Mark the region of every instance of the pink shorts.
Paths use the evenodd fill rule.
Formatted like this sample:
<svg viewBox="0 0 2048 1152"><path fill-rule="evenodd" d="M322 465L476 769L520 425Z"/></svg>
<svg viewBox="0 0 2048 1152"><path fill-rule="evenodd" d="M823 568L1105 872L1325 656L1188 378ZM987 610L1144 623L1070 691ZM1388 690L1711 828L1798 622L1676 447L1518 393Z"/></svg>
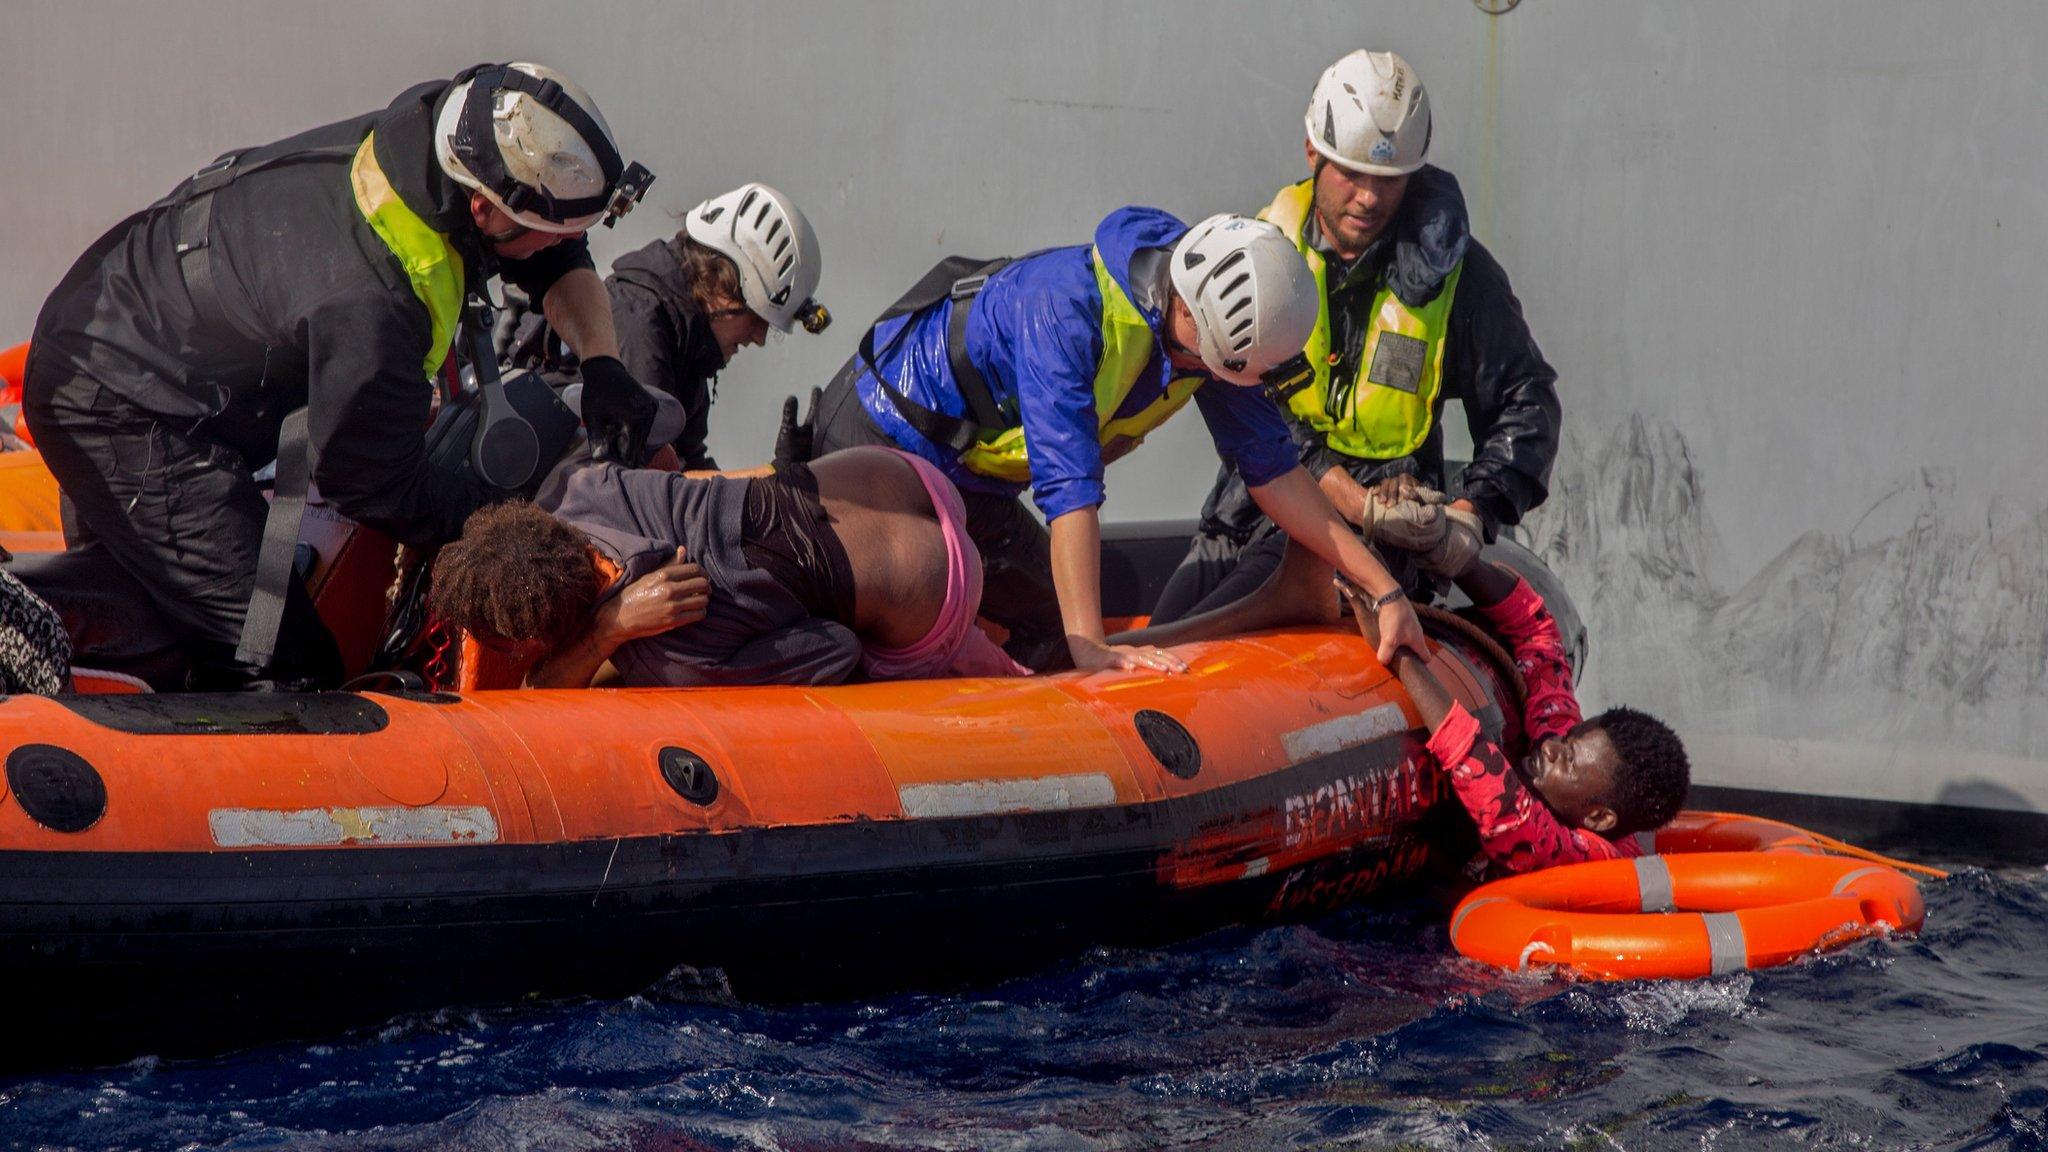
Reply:
<svg viewBox="0 0 2048 1152"><path fill-rule="evenodd" d="M941 527L947 555L946 596L937 621L926 636L908 647L892 649L863 645L862 668L870 678L879 680L922 679L943 677L1028 676L1030 671L1007 656L975 623L983 586L983 571L980 556L966 533L964 504L952 483L932 464L910 453L890 449L913 466L929 495Z"/></svg>

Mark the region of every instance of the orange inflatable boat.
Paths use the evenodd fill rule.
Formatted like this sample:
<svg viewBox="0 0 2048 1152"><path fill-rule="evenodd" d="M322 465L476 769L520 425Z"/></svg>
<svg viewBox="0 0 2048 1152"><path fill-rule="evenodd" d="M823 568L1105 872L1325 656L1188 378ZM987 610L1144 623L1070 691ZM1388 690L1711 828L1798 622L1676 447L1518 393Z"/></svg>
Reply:
<svg viewBox="0 0 2048 1152"><path fill-rule="evenodd" d="M1407 698L1355 633L1328 628L1187 646L1188 675L1124 673L800 688L201 695L172 693L0 699L0 977L56 1035L96 1041L110 1028L177 1017L280 1024L302 1013L642 986L678 964L719 965L754 988L781 991L916 980L1082 941L1157 940L1228 921L1328 907L1416 874L1428 857L1429 823L1446 793ZM1500 675L1450 640L1437 653L1438 672L1498 731ZM102 1030L64 1028L86 1011Z"/></svg>
<svg viewBox="0 0 2048 1152"><path fill-rule="evenodd" d="M23 990L10 1023L25 1033L114 1053L137 1031L153 1051L213 1045L243 1023L266 1031L395 1009L560 992L636 991L679 964L720 966L750 992L776 994L894 985L1021 963L1087 942L1151 942L1238 920L1326 909L1415 876L1460 822L1410 701L1351 628L1273 632L1184 648L1191 671L793 688L205 695L177 692L0 698L0 983ZM12 569L59 608L83 663L124 670L164 688L180 681L174 643L120 571L91 551L20 557ZM382 634L395 552L389 540L318 512L301 532L310 590L357 672ZM1510 675L1461 632L1444 635L1437 671L1497 735ZM472 665L439 683L493 683Z"/></svg>

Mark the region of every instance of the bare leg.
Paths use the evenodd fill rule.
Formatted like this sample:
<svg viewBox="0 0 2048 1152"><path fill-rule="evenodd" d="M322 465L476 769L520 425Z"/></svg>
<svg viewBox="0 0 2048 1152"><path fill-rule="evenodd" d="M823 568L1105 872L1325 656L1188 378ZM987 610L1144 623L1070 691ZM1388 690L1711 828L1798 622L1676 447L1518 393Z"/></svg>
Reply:
<svg viewBox="0 0 2048 1152"><path fill-rule="evenodd" d="M1256 591L1236 601L1186 619L1118 634L1110 639L1116 644L1168 645L1215 639L1252 631L1287 626L1335 623L1340 614L1339 598L1332 582L1334 568L1306 549L1289 540L1279 567Z"/></svg>

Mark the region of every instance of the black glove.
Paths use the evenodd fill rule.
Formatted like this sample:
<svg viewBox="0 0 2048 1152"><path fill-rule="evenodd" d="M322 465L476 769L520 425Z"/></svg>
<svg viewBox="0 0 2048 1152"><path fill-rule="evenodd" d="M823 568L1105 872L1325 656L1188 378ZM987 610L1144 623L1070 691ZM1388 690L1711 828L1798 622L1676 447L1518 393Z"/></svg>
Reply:
<svg viewBox="0 0 2048 1152"><path fill-rule="evenodd" d="M808 413L800 423L797 419L798 401L793 395L785 399L773 457L774 463L778 466L791 463L808 463L814 456L817 410L822 390L814 387L810 392Z"/></svg>
<svg viewBox="0 0 2048 1152"><path fill-rule="evenodd" d="M589 437L592 460L614 459L631 468L645 463L646 439L657 410L657 403L616 357L600 356L581 360L581 373L584 385L581 402L583 424Z"/></svg>

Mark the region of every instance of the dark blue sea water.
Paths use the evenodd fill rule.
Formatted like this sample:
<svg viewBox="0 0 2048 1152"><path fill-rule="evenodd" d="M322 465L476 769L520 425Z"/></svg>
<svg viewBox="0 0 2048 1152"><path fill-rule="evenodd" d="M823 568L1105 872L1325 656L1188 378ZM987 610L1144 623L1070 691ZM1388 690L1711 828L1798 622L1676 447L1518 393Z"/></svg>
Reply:
<svg viewBox="0 0 2048 1152"><path fill-rule="evenodd" d="M0 1144L8 1148L153 1149L998 1149L1431 1147L2048 1149L2048 872L1967 870L1928 887L1928 925L1922 937L1874 941L1787 968L1686 983L1584 984L1492 973L1447 951L1442 906L1423 900L1348 911L1311 924L1227 930L1170 949L1094 952L1035 975L964 992L793 1007L736 1004L714 980L679 975L635 998L399 1017L383 1028L197 1062L142 1060L105 1071L13 1079L0 1088Z"/></svg>

